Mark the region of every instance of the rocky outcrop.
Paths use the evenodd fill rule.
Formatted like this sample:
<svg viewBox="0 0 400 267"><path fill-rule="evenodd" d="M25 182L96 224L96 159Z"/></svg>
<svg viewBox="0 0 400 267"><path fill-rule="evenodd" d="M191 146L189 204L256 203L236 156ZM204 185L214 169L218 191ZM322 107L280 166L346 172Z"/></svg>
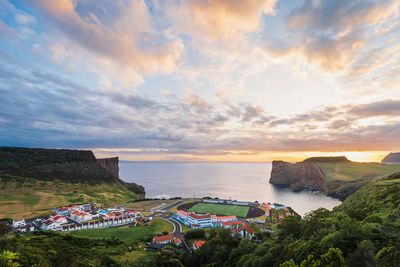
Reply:
<svg viewBox="0 0 400 267"><path fill-rule="evenodd" d="M295 191L302 190L306 186L311 187L317 190L324 192L326 191L326 182L325 175L317 164L313 162L306 162L292 163L281 161L272 161L272 169L271 176L269 182L272 184L286 186Z"/></svg>
<svg viewBox="0 0 400 267"><path fill-rule="evenodd" d="M383 159L381 163L386 164L400 164L400 152L395 152L397 153L391 153L389 154Z"/></svg>
<svg viewBox="0 0 400 267"><path fill-rule="evenodd" d="M99 164L104 168L110 172L115 178L119 178L119 167L118 162L119 164L119 158L117 157L114 157L110 158L96 159Z"/></svg>
<svg viewBox="0 0 400 267"><path fill-rule="evenodd" d="M116 184L125 187L143 197L145 194L144 187L133 183L127 183L119 179L119 175L118 158L96 159L92 151L86 150L53 149L31 148L9 147L0 147L0 177L4 180L10 179L33 178L46 181L59 180L72 183L103 184L101 183Z"/></svg>
<svg viewBox="0 0 400 267"><path fill-rule="evenodd" d="M346 157L342 156L340 157L317 157L309 158L301 162L296 163L292 163L281 161L273 161L271 174L269 182L276 185L287 187L294 191L299 191L308 187L322 192L333 197L343 200L356 191L366 183L363 181L356 182L349 184L347 184L336 181L328 182L324 171L320 168L319 163L341 163L345 162L352 163Z"/></svg>

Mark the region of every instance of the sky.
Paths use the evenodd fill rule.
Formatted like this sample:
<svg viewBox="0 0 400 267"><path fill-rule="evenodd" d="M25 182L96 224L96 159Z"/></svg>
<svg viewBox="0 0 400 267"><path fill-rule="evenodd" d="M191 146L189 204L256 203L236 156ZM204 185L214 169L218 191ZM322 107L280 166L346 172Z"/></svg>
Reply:
<svg viewBox="0 0 400 267"><path fill-rule="evenodd" d="M311 156L328 156L345 155L355 161L380 161L387 152L400 151L400 0L369 1L365 0L128 0L20 0L0 0L0 146L92 149L98 157L117 156L124 160L147 161L270 161L276 159L295 161Z"/></svg>

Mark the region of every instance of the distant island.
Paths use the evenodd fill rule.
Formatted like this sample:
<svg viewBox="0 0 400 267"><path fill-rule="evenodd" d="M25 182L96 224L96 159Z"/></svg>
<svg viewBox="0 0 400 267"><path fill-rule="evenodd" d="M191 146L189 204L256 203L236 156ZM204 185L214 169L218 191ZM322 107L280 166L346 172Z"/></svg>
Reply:
<svg viewBox="0 0 400 267"><path fill-rule="evenodd" d="M272 184L287 187L294 191L299 191L308 188L320 191L330 196L343 200L366 184L376 179L379 179L396 172L400 172L400 165L392 165L376 163L360 163L351 161L342 155L338 157L312 157L297 163L292 163L281 161L273 161L271 175L269 181Z"/></svg>
<svg viewBox="0 0 400 267"><path fill-rule="evenodd" d="M397 153L391 153L389 154L383 159L381 163L386 164L400 164L400 152L395 152Z"/></svg>

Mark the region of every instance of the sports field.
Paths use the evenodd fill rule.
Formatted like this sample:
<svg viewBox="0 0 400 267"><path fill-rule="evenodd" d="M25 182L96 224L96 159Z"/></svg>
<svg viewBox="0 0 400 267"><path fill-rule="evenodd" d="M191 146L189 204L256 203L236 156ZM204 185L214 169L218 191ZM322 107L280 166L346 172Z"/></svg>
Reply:
<svg viewBox="0 0 400 267"><path fill-rule="evenodd" d="M243 206L226 205L218 204L199 203L189 209L189 211L199 213L207 213L219 215L235 215L238 217L246 217L249 209L249 207Z"/></svg>

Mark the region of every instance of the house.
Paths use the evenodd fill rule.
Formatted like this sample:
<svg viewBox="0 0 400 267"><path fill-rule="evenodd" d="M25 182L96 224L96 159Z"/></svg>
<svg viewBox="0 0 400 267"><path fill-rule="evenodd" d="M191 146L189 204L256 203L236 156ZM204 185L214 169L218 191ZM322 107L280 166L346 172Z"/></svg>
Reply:
<svg viewBox="0 0 400 267"><path fill-rule="evenodd" d="M27 224L23 226L15 229L16 230L22 232L31 232L35 230L35 226L32 224Z"/></svg>
<svg viewBox="0 0 400 267"><path fill-rule="evenodd" d="M126 215L134 216L136 217L140 216L140 212L137 210L128 210L123 213Z"/></svg>
<svg viewBox="0 0 400 267"><path fill-rule="evenodd" d="M68 223L68 222L65 216L59 215L57 215L51 218L56 222L60 224L63 224Z"/></svg>
<svg viewBox="0 0 400 267"><path fill-rule="evenodd" d="M241 221L226 221L228 222L222 222L221 225L223 228L241 228L239 227L246 225Z"/></svg>
<svg viewBox="0 0 400 267"><path fill-rule="evenodd" d="M206 243L206 241L202 240L197 240L199 241L195 241L193 244L193 249L196 250Z"/></svg>
<svg viewBox="0 0 400 267"><path fill-rule="evenodd" d="M63 207L59 208L56 208L53 210L54 212L59 214L63 216L68 216L70 212L70 209L67 207Z"/></svg>
<svg viewBox="0 0 400 267"><path fill-rule="evenodd" d="M174 242L176 246L178 246L182 244L182 240L179 238L175 238Z"/></svg>
<svg viewBox="0 0 400 267"><path fill-rule="evenodd" d="M252 228L246 225L245 225L240 228L236 228L231 230L232 236L238 235L242 238L247 238L251 239L254 235L254 232Z"/></svg>
<svg viewBox="0 0 400 267"><path fill-rule="evenodd" d="M51 230L55 231L57 230L61 230L62 228L59 223L55 222L53 219L49 218L50 219L45 220L42 225L42 230Z"/></svg>
<svg viewBox="0 0 400 267"><path fill-rule="evenodd" d="M12 226L14 228L22 227L26 225L26 223L24 219L20 219L22 220L14 220Z"/></svg>
<svg viewBox="0 0 400 267"><path fill-rule="evenodd" d="M167 235L159 236L153 238L153 242L161 244L166 244L174 241L174 237L170 234Z"/></svg>
<svg viewBox="0 0 400 267"><path fill-rule="evenodd" d="M212 215L201 215L194 213L189 213L188 216L188 221L187 221L190 226L192 226L192 228L202 228L213 227L213 224Z"/></svg>
<svg viewBox="0 0 400 267"><path fill-rule="evenodd" d="M74 211L73 213L72 211L71 218L79 222L88 221L88 220L92 220L92 218L93 218L91 214L83 212L78 211Z"/></svg>

